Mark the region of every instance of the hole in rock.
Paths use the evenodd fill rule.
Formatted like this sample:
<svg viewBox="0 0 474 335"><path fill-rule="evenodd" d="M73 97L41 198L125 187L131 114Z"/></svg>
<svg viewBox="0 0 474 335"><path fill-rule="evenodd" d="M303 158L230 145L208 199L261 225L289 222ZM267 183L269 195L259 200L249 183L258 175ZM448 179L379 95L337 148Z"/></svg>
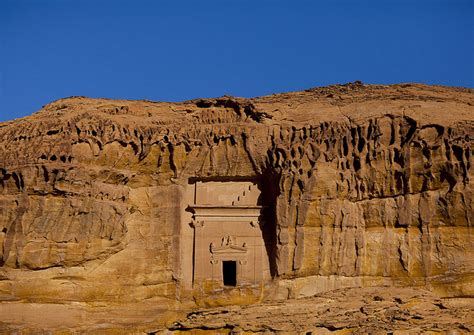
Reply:
<svg viewBox="0 0 474 335"><path fill-rule="evenodd" d="M462 160L463 162L463 149L460 147L456 145L454 145L453 144L452 149L457 160L461 162Z"/></svg>
<svg viewBox="0 0 474 335"><path fill-rule="evenodd" d="M54 135L59 133L61 131L57 130L49 130L48 132L47 130L47 135Z"/></svg>
<svg viewBox="0 0 474 335"><path fill-rule="evenodd" d="M344 156L347 156L349 152L349 149L347 141L347 137L344 137L343 140L343 152Z"/></svg>
<svg viewBox="0 0 474 335"><path fill-rule="evenodd" d="M224 286L236 286L237 284L237 262L235 261L223 261L222 264L223 278L223 282Z"/></svg>
<svg viewBox="0 0 474 335"><path fill-rule="evenodd" d="M353 164L354 168L354 169L356 172L360 170L361 169L361 165L360 160L357 156L356 158L355 156Z"/></svg>
<svg viewBox="0 0 474 335"><path fill-rule="evenodd" d="M358 151L361 152L362 152L365 146L366 142L364 138L363 137L359 137L358 147Z"/></svg>

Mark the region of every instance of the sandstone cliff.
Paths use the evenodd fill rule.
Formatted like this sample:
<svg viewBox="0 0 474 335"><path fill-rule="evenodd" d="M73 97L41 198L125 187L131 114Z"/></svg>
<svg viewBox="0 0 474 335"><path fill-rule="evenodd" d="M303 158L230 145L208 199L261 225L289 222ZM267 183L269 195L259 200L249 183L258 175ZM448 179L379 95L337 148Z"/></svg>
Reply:
<svg viewBox="0 0 474 335"><path fill-rule="evenodd" d="M225 97L173 103L71 97L50 103L31 116L0 124L0 299L38 302L76 301L83 302L158 302L169 309L196 304L219 305L224 301L212 292L194 291L181 285L184 274L182 256L186 249L181 234L185 203L183 195L190 178L260 178L266 195L272 250L269 254L273 280L262 287L224 293L226 302L244 302L301 297L336 288L381 285L422 286L441 296L470 296L474 295L472 164L474 128L474 90L409 84L385 86L355 83L248 99Z"/></svg>

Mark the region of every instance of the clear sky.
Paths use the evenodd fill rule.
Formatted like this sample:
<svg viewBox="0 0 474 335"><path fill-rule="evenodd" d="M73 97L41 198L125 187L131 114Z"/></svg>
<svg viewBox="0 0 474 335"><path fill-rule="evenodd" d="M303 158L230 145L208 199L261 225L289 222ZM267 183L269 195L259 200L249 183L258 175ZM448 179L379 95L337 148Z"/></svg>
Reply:
<svg viewBox="0 0 474 335"><path fill-rule="evenodd" d="M0 121L30 114L49 102L64 97L76 95L99 97L172 101L227 95L249 97L358 80L368 83L383 83L416 82L457 86L474 87L474 0L448 0L301 1L229 0L192 1L88 0L0 0Z"/></svg>

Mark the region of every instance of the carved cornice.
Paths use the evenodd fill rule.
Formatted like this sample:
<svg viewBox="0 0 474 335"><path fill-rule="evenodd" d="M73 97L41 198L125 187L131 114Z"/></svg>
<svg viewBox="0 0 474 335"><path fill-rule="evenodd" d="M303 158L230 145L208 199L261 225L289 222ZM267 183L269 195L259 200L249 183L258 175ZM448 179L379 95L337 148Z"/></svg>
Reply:
<svg viewBox="0 0 474 335"><path fill-rule="evenodd" d="M265 207L261 206L214 206L195 205L187 207L193 214L193 219L196 221L225 221L248 222L252 224L255 228L258 224L262 209Z"/></svg>

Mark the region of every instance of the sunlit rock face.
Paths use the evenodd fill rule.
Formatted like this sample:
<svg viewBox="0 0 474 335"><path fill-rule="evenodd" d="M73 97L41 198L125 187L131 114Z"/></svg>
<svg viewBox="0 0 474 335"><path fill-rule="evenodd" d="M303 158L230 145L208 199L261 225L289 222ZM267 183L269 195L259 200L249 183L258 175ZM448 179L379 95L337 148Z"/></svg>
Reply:
<svg viewBox="0 0 474 335"><path fill-rule="evenodd" d="M174 103L97 99L73 97L53 102L31 116L0 124L0 298L4 300L67 301L159 302L163 306L219 305L306 296L336 288L380 285L423 286L442 296L474 295L472 164L474 128L474 90L412 84L383 86L355 83L249 99L226 97ZM197 202L198 183L208 186L204 203ZM198 222L203 222L203 236L197 236Z"/></svg>

